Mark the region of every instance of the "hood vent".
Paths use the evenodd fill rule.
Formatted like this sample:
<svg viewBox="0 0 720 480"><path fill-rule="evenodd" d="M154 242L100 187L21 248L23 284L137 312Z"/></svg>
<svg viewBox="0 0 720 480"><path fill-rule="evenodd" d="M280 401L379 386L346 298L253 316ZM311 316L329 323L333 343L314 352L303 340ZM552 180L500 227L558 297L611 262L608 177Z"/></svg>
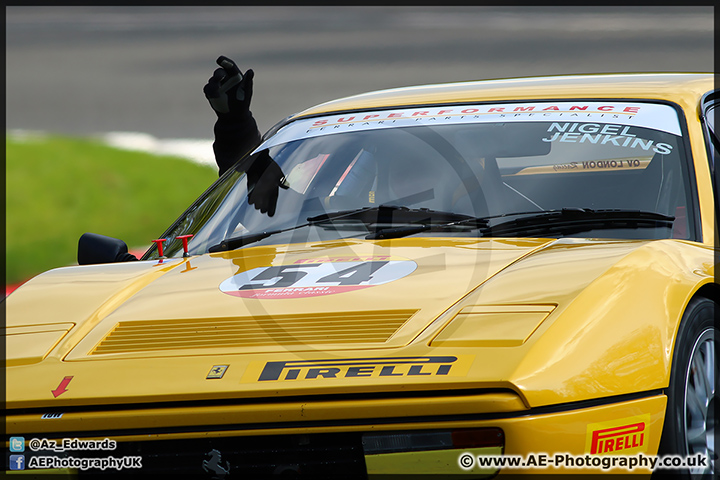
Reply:
<svg viewBox="0 0 720 480"><path fill-rule="evenodd" d="M146 321L120 321L89 354L97 355L166 351L175 350L220 348L224 349L263 346L323 345L334 344L384 344L417 310L394 310L392 311L353 312L295 315L284 315L202 319L189 319Z"/></svg>

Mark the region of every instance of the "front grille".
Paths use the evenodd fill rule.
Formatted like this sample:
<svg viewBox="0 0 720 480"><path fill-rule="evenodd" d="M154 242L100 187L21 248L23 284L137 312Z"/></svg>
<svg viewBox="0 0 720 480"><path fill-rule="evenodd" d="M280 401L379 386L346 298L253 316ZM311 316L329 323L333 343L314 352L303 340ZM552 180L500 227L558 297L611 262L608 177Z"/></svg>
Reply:
<svg viewBox="0 0 720 480"><path fill-rule="evenodd" d="M111 332L92 350L91 355L161 351L180 349L229 348L276 345L347 344L384 343L417 311L411 310L370 312L343 312L324 314L306 314L225 318L119 322Z"/></svg>
<svg viewBox="0 0 720 480"><path fill-rule="evenodd" d="M147 478L187 478L261 479L265 478L330 479L358 480L367 478L360 433L341 433L337 434L285 435L242 437L229 437L137 442L126 444L118 443L116 449L111 453L114 457L142 456L142 470L103 471L91 470L80 472L80 478L92 478L101 473L131 477L135 473ZM94 456L99 456L97 452L85 452Z"/></svg>

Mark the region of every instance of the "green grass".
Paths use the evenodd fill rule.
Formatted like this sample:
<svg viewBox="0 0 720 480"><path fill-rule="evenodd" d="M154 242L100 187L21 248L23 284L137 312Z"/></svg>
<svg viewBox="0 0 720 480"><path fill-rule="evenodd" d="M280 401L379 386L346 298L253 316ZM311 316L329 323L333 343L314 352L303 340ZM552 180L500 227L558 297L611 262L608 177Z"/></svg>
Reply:
<svg viewBox="0 0 720 480"><path fill-rule="evenodd" d="M78 238L86 231L123 239L131 249L148 247L217 177L217 169L199 165L183 159L121 150L106 146L99 141L51 136L21 140L6 136L6 280L8 284L20 282L46 270L76 263Z"/></svg>

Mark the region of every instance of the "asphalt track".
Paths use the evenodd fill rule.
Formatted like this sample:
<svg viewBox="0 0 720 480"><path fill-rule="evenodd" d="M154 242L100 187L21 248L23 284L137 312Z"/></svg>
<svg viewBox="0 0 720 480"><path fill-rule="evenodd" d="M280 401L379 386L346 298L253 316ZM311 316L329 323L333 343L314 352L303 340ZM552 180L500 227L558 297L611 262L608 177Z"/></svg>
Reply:
<svg viewBox="0 0 720 480"><path fill-rule="evenodd" d="M243 69L250 67L257 71L253 111L263 131L288 115L327 100L371 90L418 84L519 76L628 71L713 71L713 7L302 7L6 7L6 127L81 135L118 131L142 132L161 138L211 138L213 117L201 89L215 67L214 60L221 53L237 60Z"/></svg>

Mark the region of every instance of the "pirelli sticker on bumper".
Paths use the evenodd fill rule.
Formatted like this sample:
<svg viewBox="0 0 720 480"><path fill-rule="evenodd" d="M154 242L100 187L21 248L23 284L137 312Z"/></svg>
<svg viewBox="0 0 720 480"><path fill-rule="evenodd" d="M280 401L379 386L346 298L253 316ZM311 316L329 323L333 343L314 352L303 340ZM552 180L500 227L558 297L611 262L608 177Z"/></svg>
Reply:
<svg viewBox="0 0 720 480"><path fill-rule="evenodd" d="M591 424L587 425L586 444L585 453L601 455L605 454L620 455L628 455L647 452L650 421L650 413L637 416L629 417L621 419Z"/></svg>
<svg viewBox="0 0 720 480"><path fill-rule="evenodd" d="M263 362L252 362L243 376L242 383L300 381L350 381L371 378L378 380L387 379L396 380L400 377L407 379L434 379L449 376L466 376L474 358L474 355L459 355L457 356L426 356L335 359L299 360Z"/></svg>

